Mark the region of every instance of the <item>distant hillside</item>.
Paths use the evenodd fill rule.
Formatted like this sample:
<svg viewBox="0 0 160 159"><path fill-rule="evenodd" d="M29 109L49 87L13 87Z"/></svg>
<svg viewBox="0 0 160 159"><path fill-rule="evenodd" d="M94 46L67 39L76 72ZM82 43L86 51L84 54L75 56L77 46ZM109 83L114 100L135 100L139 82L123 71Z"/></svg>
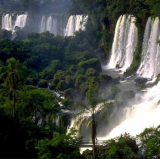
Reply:
<svg viewBox="0 0 160 159"><path fill-rule="evenodd" d="M4 10L10 11L14 12L12 11L39 11L49 13L49 12L58 13L63 13L67 11L71 3L71 0L0 0L0 8Z"/></svg>

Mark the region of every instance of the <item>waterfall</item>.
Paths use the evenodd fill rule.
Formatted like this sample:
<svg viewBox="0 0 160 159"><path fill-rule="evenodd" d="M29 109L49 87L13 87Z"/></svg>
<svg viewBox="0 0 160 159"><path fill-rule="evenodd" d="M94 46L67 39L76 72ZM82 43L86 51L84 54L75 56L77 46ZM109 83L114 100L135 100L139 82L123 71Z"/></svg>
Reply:
<svg viewBox="0 0 160 159"><path fill-rule="evenodd" d="M72 15L71 17L70 15L65 31L65 36L73 36L75 31L79 31L81 28L81 30L85 30L85 24L87 23L88 17L89 16L77 15Z"/></svg>
<svg viewBox="0 0 160 159"><path fill-rule="evenodd" d="M61 116L57 115L55 121L56 126L59 127L60 125L60 117Z"/></svg>
<svg viewBox="0 0 160 159"><path fill-rule="evenodd" d="M76 16L75 30L75 31L79 31L81 28L81 22L83 22L83 16L79 15Z"/></svg>
<svg viewBox="0 0 160 159"><path fill-rule="evenodd" d="M2 16L2 29L8 30L14 32L15 32L16 25L17 26L21 28L25 27L27 19L27 14L25 14L17 15L15 21L13 19L15 18L11 18L14 16L10 14L6 14Z"/></svg>
<svg viewBox="0 0 160 159"><path fill-rule="evenodd" d="M38 27L37 32L42 33L48 31L53 34L55 35L66 36L73 36L75 31L84 30L85 30L85 26L88 20L88 16L78 15L74 15L70 16L67 23L66 28L65 27L65 19L64 15L48 15L50 16L45 15L41 17L41 21L38 23ZM2 17L2 29L12 31L13 34L16 30L16 26L22 28L23 28L26 26L27 22L27 14L23 14L15 16L14 14L4 14Z"/></svg>
<svg viewBox="0 0 160 159"><path fill-rule="evenodd" d="M46 31L46 17L44 16L42 16L40 28L40 31L41 33Z"/></svg>
<svg viewBox="0 0 160 159"><path fill-rule="evenodd" d="M54 35L59 35L57 34L61 32L58 32L58 29L59 27L57 19L55 19L57 18L53 19L53 23L52 26L53 24L52 32L56 34Z"/></svg>
<svg viewBox="0 0 160 159"><path fill-rule="evenodd" d="M141 102L138 103L138 104L131 106L133 107L128 107L124 109L124 114L126 115L122 115L122 119L124 116L124 119L120 124L110 131L110 133L105 136L98 136L99 140L105 140L113 138L125 133L126 132L133 136L135 136L140 133L146 128L153 127L153 126L158 127L156 126L160 125L160 101L160 82L155 86L149 89L148 92L141 97Z"/></svg>
<svg viewBox="0 0 160 159"><path fill-rule="evenodd" d="M17 16L14 27L18 26L18 27L22 28L25 27L27 19L27 14L23 14L21 15L17 15Z"/></svg>
<svg viewBox="0 0 160 159"><path fill-rule="evenodd" d="M126 32L124 41L126 41L127 38L126 47L126 54L125 56L124 54L125 58L124 64L121 70L124 71L128 69L126 68L129 68L132 63L133 59L133 55L136 50L137 42L138 35L138 31L135 25L136 19L135 17L131 17L131 22L129 27L129 31Z"/></svg>
<svg viewBox="0 0 160 159"><path fill-rule="evenodd" d="M157 17L153 22L149 17L146 25L144 37L143 41L142 52L142 57L141 64L137 72L138 76L140 76L152 79L155 78L158 73L160 73L160 69L158 69L159 65L160 55L159 44L157 42L159 39L160 32L159 27L160 23L159 22L159 18Z"/></svg>
<svg viewBox="0 0 160 159"><path fill-rule="evenodd" d="M82 20L83 22L81 24L81 29L84 30L85 30L88 19L88 16L84 16Z"/></svg>
<svg viewBox="0 0 160 159"><path fill-rule="evenodd" d="M109 67L113 68L117 66L115 64L116 58L116 54L117 56L116 52L117 50L118 40L119 28L122 17L121 15L118 20L116 25L114 38L112 46L112 51L110 52L112 52L110 60Z"/></svg>
<svg viewBox="0 0 160 159"><path fill-rule="evenodd" d="M2 19L2 29L9 30L9 31L13 30L12 20L12 16L9 15L11 14L7 14L3 16Z"/></svg>
<svg viewBox="0 0 160 159"><path fill-rule="evenodd" d="M47 19L46 26L46 31L48 31L52 33L52 17L50 15Z"/></svg>
<svg viewBox="0 0 160 159"><path fill-rule="evenodd" d="M78 15L74 15L70 16L67 23L66 27L65 29L64 22L65 24L64 19L64 17L62 16L52 15L54 16L45 17L47 16L42 16L40 26L40 33L47 31L56 35L67 36L73 36L75 31L79 31L80 29L85 30L85 24L87 23L88 17L89 16Z"/></svg>
<svg viewBox="0 0 160 159"><path fill-rule="evenodd" d="M137 36L138 32L135 24L136 20L136 18L130 15L129 16L125 15L121 16L120 16L118 20L116 25L114 38L112 46L111 56L110 61L108 65L109 68L114 68L118 67L121 68L122 71L126 71L126 69L130 67L131 64L133 59L133 55L136 49L137 41Z"/></svg>
<svg viewBox="0 0 160 159"><path fill-rule="evenodd" d="M142 48L141 63L139 68L137 72L138 75L141 75L143 71L144 66L146 62L147 58L145 58L145 54L146 54L148 48L148 44L151 31L151 28L153 24L153 21L152 23L150 16L147 21L146 28L145 29L143 41Z"/></svg>
<svg viewBox="0 0 160 159"><path fill-rule="evenodd" d="M75 31L75 16L70 16L67 24L66 29L65 36L73 36L73 35Z"/></svg>
<svg viewBox="0 0 160 159"><path fill-rule="evenodd" d="M60 15L61 16L52 15L54 16L48 16L50 17L44 16L42 16L40 26L40 33L42 33L48 31L53 34L55 35L59 35L64 36L64 29L65 31L64 24L64 17Z"/></svg>

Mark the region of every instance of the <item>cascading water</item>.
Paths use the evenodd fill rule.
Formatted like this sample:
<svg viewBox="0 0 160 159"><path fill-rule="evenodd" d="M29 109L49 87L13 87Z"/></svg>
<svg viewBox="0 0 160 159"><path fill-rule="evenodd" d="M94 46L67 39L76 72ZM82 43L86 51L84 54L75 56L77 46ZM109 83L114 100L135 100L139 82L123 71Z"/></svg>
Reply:
<svg viewBox="0 0 160 159"><path fill-rule="evenodd" d="M127 29L129 28L129 32L128 33L126 32L124 41L127 40L126 45L126 53L124 62L123 66L121 70L124 71L128 69L126 68L129 68L132 63L133 59L133 55L136 49L137 43L138 31L135 25L136 19L135 17L131 17L131 23L129 27L128 27L127 25Z"/></svg>
<svg viewBox="0 0 160 159"><path fill-rule="evenodd" d="M150 17L149 17L147 21L146 28L145 29L143 41L142 48L141 63L139 68L137 72L138 75L141 75L143 71L144 65L146 62L147 58L145 58L145 55L147 51L148 47L148 43L151 31L151 26L152 28L153 23Z"/></svg>
<svg viewBox="0 0 160 159"><path fill-rule="evenodd" d="M88 16L78 15L74 15L70 16L67 24L65 32L65 36L73 36L74 34L74 32L79 31L81 28L81 30L85 30L85 25L88 19Z"/></svg>
<svg viewBox="0 0 160 159"><path fill-rule="evenodd" d="M82 20L83 22L81 25L81 29L84 30L86 29L86 25L88 20L88 16L84 16Z"/></svg>
<svg viewBox="0 0 160 159"><path fill-rule="evenodd" d="M50 15L47 19L46 26L46 31L48 31L52 33L52 26L53 28L52 23L53 23L52 18Z"/></svg>
<svg viewBox="0 0 160 159"><path fill-rule="evenodd" d="M22 28L25 27L27 19L27 14L23 14L21 15L17 15L17 16L14 27L18 26L18 27Z"/></svg>
<svg viewBox="0 0 160 159"><path fill-rule="evenodd" d="M10 14L5 14L4 16L3 14L2 21L2 29L8 30L13 32L13 33L15 32L15 28L16 26L21 28L25 27L27 19L27 14L25 14L17 15L15 21L13 19L15 18L11 18L14 16Z"/></svg>
<svg viewBox="0 0 160 159"><path fill-rule="evenodd" d="M120 124L110 131L110 133L103 137L102 136L98 136L98 139L101 140L106 140L122 135L120 134L124 134L126 132L133 136L135 136L140 133L146 128L147 128L160 125L160 90L160 81L158 84L149 90L148 91L142 98L141 102L138 102L140 103L132 106L133 107L128 107L124 109L125 118L124 119Z"/></svg>
<svg viewBox="0 0 160 159"><path fill-rule="evenodd" d="M64 36L64 29L65 31L64 24L64 17L62 16L53 16L55 15L47 17L46 16L42 16L40 26L40 33L42 33L48 31L51 33L53 33L55 35L59 35Z"/></svg>
<svg viewBox="0 0 160 159"><path fill-rule="evenodd" d="M141 64L137 72L138 76L142 76L143 77L152 79L155 78L158 73L160 73L160 69L158 68L159 66L159 62L157 62L160 58L160 51L159 44L156 42L159 40L160 30L160 26L159 28L160 23L159 22L159 18L157 17L153 22L149 17L146 26L143 42L142 53L142 57Z"/></svg>
<svg viewBox="0 0 160 159"><path fill-rule="evenodd" d="M137 41L137 36L138 32L135 24L136 20L136 18L130 15L129 16L125 15L122 16L121 15L117 22L115 32L114 40L112 46L111 56L110 61L108 65L109 68L115 68L117 67L121 68L122 71L126 71L126 69L130 67L131 64L133 59L133 55L136 49Z"/></svg>
<svg viewBox="0 0 160 159"><path fill-rule="evenodd" d="M7 14L3 16L2 19L2 29L9 30L9 31L13 30L12 18L13 17L9 15L11 14Z"/></svg>
<svg viewBox="0 0 160 159"><path fill-rule="evenodd" d="M75 18L74 20L75 17L74 16L70 16L66 27L65 36L73 36L73 35L75 31Z"/></svg>
<svg viewBox="0 0 160 159"><path fill-rule="evenodd" d="M109 67L114 68L116 67L116 62L115 64L116 58L117 53L116 55L117 50L118 42L119 28L122 17L121 15L118 20L116 25L114 38L112 47L112 51L110 52L112 52L109 64Z"/></svg>
<svg viewBox="0 0 160 159"><path fill-rule="evenodd" d="M40 28L40 33L47 31L46 30L46 17L44 16L42 16Z"/></svg>
<svg viewBox="0 0 160 159"><path fill-rule="evenodd" d="M125 133L126 132L133 136L135 136L140 133L146 128L160 125L160 115L159 117L160 109L160 81L157 85L152 88L151 88L142 96L143 95L138 95L138 100L142 100L136 104L131 104L131 106L124 109L123 112L122 118L123 118L122 122L109 131L109 133L104 136L99 135L98 138L100 140L107 140L121 135ZM160 65L159 61L160 59L160 47L158 43L157 42L160 37L159 29L159 18L156 18L156 19L152 21L150 17L148 19L145 30L143 42L141 63L137 73L140 76L150 78L154 78L160 71L159 67ZM115 34L119 34L114 36L115 37L112 49L112 53L114 53L115 54L111 56L112 61L110 61L110 65L111 63L114 68L121 58L121 56L116 54L118 54L122 52L118 50L121 50L120 46L120 44L122 48L122 44L121 40L123 39L121 35L125 36L125 33L122 26L126 26L127 22L123 24L126 18L121 16L118 21L116 30ZM125 61L129 61L127 60L127 55L129 60L129 55L131 55L130 51L133 52L133 51L129 45L133 44L132 39L136 38L135 37L133 32L136 32L135 26L131 24L129 24L129 26L126 49ZM122 68L122 69L125 68L125 62ZM135 21L135 19L131 20Z"/></svg>
<svg viewBox="0 0 160 159"><path fill-rule="evenodd" d="M41 33L43 32L50 31L48 32L55 34L53 35L69 36L73 36L75 31L79 31L80 29L85 30L85 24L87 23L88 17L89 16L78 15L74 15L69 17L68 22L66 28L65 27L65 19L64 15L51 15L49 16L42 16L41 21L40 23L39 21L39 31L37 31ZM15 16L14 14L4 14L2 17L2 29L12 31L13 34L16 30L16 26L22 28L23 28L26 26L27 20L27 14L23 14Z"/></svg>

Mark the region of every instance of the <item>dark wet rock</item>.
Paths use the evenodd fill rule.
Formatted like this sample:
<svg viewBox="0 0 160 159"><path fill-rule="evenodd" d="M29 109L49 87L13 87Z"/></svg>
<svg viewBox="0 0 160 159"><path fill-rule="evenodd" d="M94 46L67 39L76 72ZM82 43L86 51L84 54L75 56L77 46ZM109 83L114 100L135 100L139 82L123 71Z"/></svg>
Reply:
<svg viewBox="0 0 160 159"><path fill-rule="evenodd" d="M137 145L135 140L131 139L127 140L127 145L132 149L135 154L139 151L139 149Z"/></svg>
<svg viewBox="0 0 160 159"><path fill-rule="evenodd" d="M100 82L104 82L111 83L112 81L113 80L111 76L105 75L101 75L100 78Z"/></svg>
<svg viewBox="0 0 160 159"><path fill-rule="evenodd" d="M121 73L123 71L119 70L113 70L113 72L117 73Z"/></svg>
<svg viewBox="0 0 160 159"><path fill-rule="evenodd" d="M124 77L127 77L133 75L134 73L129 71L125 71L127 72L124 72L123 76L124 74Z"/></svg>
<svg viewBox="0 0 160 159"><path fill-rule="evenodd" d="M108 90L109 94L107 95L109 95L109 99L115 99L116 95L122 91L117 87L115 86L110 86Z"/></svg>
<svg viewBox="0 0 160 159"><path fill-rule="evenodd" d="M118 93L115 98L115 102L116 106L126 106L128 102L131 102L129 101L135 98L135 92L133 91L124 91L119 93Z"/></svg>
<svg viewBox="0 0 160 159"><path fill-rule="evenodd" d="M135 80L135 76L133 75L129 76L126 78L128 81L132 80L130 81Z"/></svg>
<svg viewBox="0 0 160 159"><path fill-rule="evenodd" d="M12 35L12 32L7 30L0 30L0 39L6 38L11 39Z"/></svg>
<svg viewBox="0 0 160 159"><path fill-rule="evenodd" d="M119 84L121 79L120 77L116 77L118 78L114 78L112 82L114 84Z"/></svg>
<svg viewBox="0 0 160 159"><path fill-rule="evenodd" d="M102 98L108 100L114 100L117 94L121 92L121 91L117 86L113 85L109 86L106 90L106 88L104 89L102 88L100 92L98 93L100 93Z"/></svg>
<svg viewBox="0 0 160 159"><path fill-rule="evenodd" d="M117 65L116 63L116 68L119 69L121 68L118 63Z"/></svg>
<svg viewBox="0 0 160 159"><path fill-rule="evenodd" d="M28 78L26 81L26 85L31 85L36 86L38 84L38 80L33 78Z"/></svg>
<svg viewBox="0 0 160 159"><path fill-rule="evenodd" d="M38 85L39 88L47 88L48 86L48 84L46 80L41 80Z"/></svg>
<svg viewBox="0 0 160 159"><path fill-rule="evenodd" d="M125 77L120 77L122 78L119 80L124 81L127 79Z"/></svg>
<svg viewBox="0 0 160 159"><path fill-rule="evenodd" d="M148 79L143 77L138 77L135 79L136 85L146 84L148 81Z"/></svg>
<svg viewBox="0 0 160 159"><path fill-rule="evenodd" d="M88 156L92 156L93 155L93 151L88 149L84 151L82 155L84 158L88 158Z"/></svg>

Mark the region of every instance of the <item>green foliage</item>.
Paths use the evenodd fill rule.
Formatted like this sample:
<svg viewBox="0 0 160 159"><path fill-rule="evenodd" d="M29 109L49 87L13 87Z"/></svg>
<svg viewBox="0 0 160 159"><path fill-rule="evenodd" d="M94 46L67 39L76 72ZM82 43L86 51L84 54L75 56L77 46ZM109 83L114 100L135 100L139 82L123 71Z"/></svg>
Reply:
<svg viewBox="0 0 160 159"><path fill-rule="evenodd" d="M78 67L81 68L87 69L92 67L93 68L98 69L96 70L101 70L101 67L99 67L100 62L98 58L93 58L86 61L83 61L78 63Z"/></svg>
<svg viewBox="0 0 160 159"><path fill-rule="evenodd" d="M160 126L159 126L155 128L154 127L148 128L145 129L142 133L137 136L141 141L142 142L140 146L140 149L144 151L144 157L154 157L152 156L158 157L159 153L160 153L160 149L159 147L160 141L159 137L160 133Z"/></svg>
<svg viewBox="0 0 160 159"><path fill-rule="evenodd" d="M67 97L71 96L73 91L74 90L70 88L70 89L65 90L64 92L64 96Z"/></svg>
<svg viewBox="0 0 160 159"><path fill-rule="evenodd" d="M55 36L47 32L41 34L35 33L31 33L26 36L26 31L17 29L18 40L12 40L4 39L0 40L0 54L1 58L0 69L0 108L0 140L2 145L0 157L31 158L29 157L40 158L80 158L78 146L78 141L70 134L64 135L66 128L68 116L65 116L60 113L60 107L54 94L45 89L38 89L29 84L36 85L39 80L39 87L46 88L50 82L50 88L61 92L66 98L59 101L65 106L70 109L74 109L73 104L77 96L81 99L87 97L88 105L84 107L89 111L92 110L92 119L91 123L92 127L92 142L94 143L96 135L95 118L97 99L97 93L100 87L104 86L111 82L112 78L106 75L98 75L102 68L96 53L105 55L109 60L113 37L116 22L119 16L123 14L130 14L136 16L137 20L136 24L138 28L138 43L132 64L126 74L132 74L138 68L141 58L141 53L143 32L146 20L149 16L155 17L160 15L160 0L72 0L72 5L70 8L70 13L75 14L80 14L89 15L88 23L86 25L86 31L82 31L76 32L74 37L65 37ZM28 13L33 15L37 12L43 14L58 13L62 13L66 12L67 7L70 3L66 0L44 0L43 3L39 0L29 0L13 1L3 0L0 2L2 9L30 11ZM108 140L105 151L101 154L101 158L135 158L137 151L133 148L133 144L136 148L134 141L128 138L120 138L116 140ZM145 157L151 157L156 156L160 153L159 146L159 127L147 129L138 136L142 142L140 148L144 150ZM100 114L108 122L108 117L113 108L113 104L106 104L103 110ZM3 30L0 33L0 38L11 38L11 32ZM117 100L120 94L116 95L119 91L116 87L112 87L113 94L110 97ZM15 114L14 118L10 116L14 105ZM128 97L134 95L131 93ZM25 87L25 83L29 85ZM58 125L57 118L59 119ZM38 156L36 153L38 150ZM26 39L23 41L19 40ZM159 75L157 81L159 80Z"/></svg>
<svg viewBox="0 0 160 159"><path fill-rule="evenodd" d="M81 31L76 33L75 37L65 37L55 36L47 32L40 34L36 33L32 33L28 34L25 41L12 41L5 39L1 40L0 47L1 49L0 54L3 56L2 61L5 63L8 58L13 56L21 62L24 62L25 67L27 65L29 78L27 79L26 84L31 85L37 85L37 79L39 82L39 87L44 88L48 87L47 83L50 83L50 88L54 90L63 91L67 90L67 89L71 88L78 91L74 96L80 93L85 94L89 88L94 87L98 89L101 82L97 77L100 74L97 72L101 71L101 67L99 59L94 57L96 56L92 52L92 47L89 41L88 36L86 37L85 31ZM91 76L95 79L91 80L90 76ZM82 79L80 75L85 76ZM70 95L70 100L73 99Z"/></svg>
<svg viewBox="0 0 160 159"><path fill-rule="evenodd" d="M21 61L19 62L23 62L28 58L29 54L30 53L28 53L30 49L28 48L24 42L20 41L13 41L6 39L2 39L4 40L0 40L0 54L2 58L0 59L4 62L8 61L6 60L13 57L16 58L14 59Z"/></svg>
<svg viewBox="0 0 160 159"><path fill-rule="evenodd" d="M75 87L78 88L80 87L78 86L82 85L80 84L84 82L86 78L84 77L86 76L79 75L76 79L75 83Z"/></svg>
<svg viewBox="0 0 160 159"><path fill-rule="evenodd" d="M136 158L136 153L138 152L137 149L134 153L134 149L135 145L137 148L135 141L129 138L125 138L121 137L117 139L112 139L105 142L106 146L107 145L105 150L101 155L102 158L112 159L119 158L123 158L127 159Z"/></svg>
<svg viewBox="0 0 160 159"><path fill-rule="evenodd" d="M48 86L48 84L46 80L40 80L39 84L38 82L38 87L41 88L47 88Z"/></svg>
<svg viewBox="0 0 160 159"><path fill-rule="evenodd" d="M43 72L43 78L52 79L54 74L56 73L56 71L61 69L61 62L58 60L55 60L51 61L49 66L47 66L47 67Z"/></svg>
<svg viewBox="0 0 160 159"><path fill-rule="evenodd" d="M1 145L4 145L2 146L1 147L1 152L0 157L3 158L16 158L27 157L27 154L25 150L25 142L26 134L20 123L17 119L13 119L10 115L6 115L4 109L5 108L0 108L0 128L1 126L0 133L0 137ZM32 153L33 157L35 156Z"/></svg>
<svg viewBox="0 0 160 159"><path fill-rule="evenodd" d="M98 76L98 72L94 69L92 68L88 68L85 75L87 77L94 76Z"/></svg>
<svg viewBox="0 0 160 159"><path fill-rule="evenodd" d="M63 135L65 134L55 136L52 140L43 140L39 141L38 146L37 144L36 148L38 151L38 157L41 158L81 158L81 156L79 152L78 143L78 141L75 136L75 131L73 130L67 135Z"/></svg>
<svg viewBox="0 0 160 159"><path fill-rule="evenodd" d="M63 91L67 89L67 85L65 81L64 80L60 80L58 83L56 88L58 89L56 90Z"/></svg>
<svg viewBox="0 0 160 159"><path fill-rule="evenodd" d="M58 112L59 111L59 107L58 103L53 99L55 99L54 95L49 92L48 90L40 89L36 89L35 87L31 86L27 86L24 91L19 91L18 94L18 98L17 111L18 115L21 120L29 120L30 122L34 122L36 125L42 118L42 122L44 125L45 121L45 117L50 114L54 114Z"/></svg>
<svg viewBox="0 0 160 159"><path fill-rule="evenodd" d="M113 37L113 33L109 32L108 30L104 30L103 32L103 36L102 37L101 42L103 45L105 54L107 58L108 61L109 59L110 52L112 45L112 43L113 39L112 41ZM107 23L106 25L108 25Z"/></svg>
<svg viewBox="0 0 160 159"><path fill-rule="evenodd" d="M13 101L13 105L12 112L13 117L15 116L15 112L16 96L16 91L18 87L19 86L24 84L25 76L26 78L27 69L24 65L20 64L19 61L18 62L15 58L11 58L7 60L7 65L5 66L1 66L0 69L0 79L4 81L8 90L8 94L10 102L11 101Z"/></svg>

